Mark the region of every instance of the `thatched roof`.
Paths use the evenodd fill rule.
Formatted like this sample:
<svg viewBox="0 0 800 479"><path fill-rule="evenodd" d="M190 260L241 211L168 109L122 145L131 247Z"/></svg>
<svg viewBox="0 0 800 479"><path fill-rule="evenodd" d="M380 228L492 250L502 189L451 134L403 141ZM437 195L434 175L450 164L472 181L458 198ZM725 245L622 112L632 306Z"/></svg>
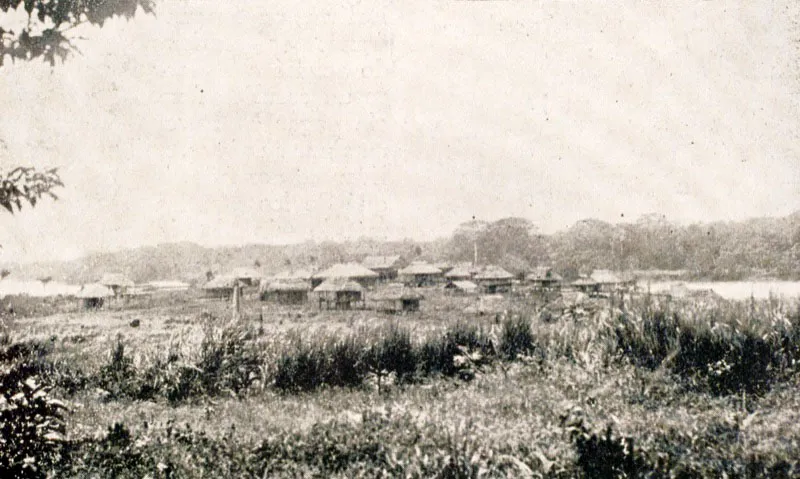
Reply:
<svg viewBox="0 0 800 479"><path fill-rule="evenodd" d="M510 280L514 278L512 274L502 268L498 266L493 265L489 265L484 268L478 273L474 277L474 279L479 280Z"/></svg>
<svg viewBox="0 0 800 479"><path fill-rule="evenodd" d="M391 256L368 256L362 261L362 265L366 268L371 269L389 269L393 268L397 266L401 259L400 255L393 255Z"/></svg>
<svg viewBox="0 0 800 479"><path fill-rule="evenodd" d="M330 278L322 283L313 290L315 292L363 292L364 288L358 283L354 281L350 281L345 278Z"/></svg>
<svg viewBox="0 0 800 479"><path fill-rule="evenodd" d="M205 289L233 289L234 285L237 278L230 276L219 276L206 283L202 288Z"/></svg>
<svg viewBox="0 0 800 479"><path fill-rule="evenodd" d="M433 264L433 266L441 270L443 271L441 272L450 271L454 266L447 262L443 262L441 261Z"/></svg>
<svg viewBox="0 0 800 479"><path fill-rule="evenodd" d="M596 281L590 278L579 278L579 279L571 283L574 286L594 286L598 284Z"/></svg>
<svg viewBox="0 0 800 479"><path fill-rule="evenodd" d="M613 272L609 270L595 270L591 275L591 279L600 284L620 284L626 281L622 277Z"/></svg>
<svg viewBox="0 0 800 479"><path fill-rule="evenodd" d="M282 281L273 281L268 284L265 290L271 292L280 291L308 291L311 289L309 283L303 280L284 280Z"/></svg>
<svg viewBox="0 0 800 479"><path fill-rule="evenodd" d="M416 262L411 264L405 268L399 270L399 274L408 276L415 275L441 275L442 271L430 264L423 262Z"/></svg>
<svg viewBox="0 0 800 479"><path fill-rule="evenodd" d="M247 267L238 267L233 270L230 276L237 279L258 279L262 277L262 274L257 271L253 268Z"/></svg>
<svg viewBox="0 0 800 479"><path fill-rule="evenodd" d="M461 264L452 268L444 277L451 278L469 278L480 271L480 269L471 265L467 264Z"/></svg>
<svg viewBox="0 0 800 479"><path fill-rule="evenodd" d="M412 289L406 287L402 284L398 284L394 283L386 286L371 294L370 298L377 301L389 301L423 299L423 295Z"/></svg>
<svg viewBox="0 0 800 479"><path fill-rule="evenodd" d="M537 267L530 273L526 276L526 280L531 281L561 281L562 277L557 273L553 272L551 268L547 267Z"/></svg>
<svg viewBox="0 0 800 479"><path fill-rule="evenodd" d="M313 278L321 279L336 278L377 278L379 275L359 264L355 263L340 264L336 264L325 270L317 273L313 275Z"/></svg>
<svg viewBox="0 0 800 479"><path fill-rule="evenodd" d="M106 286L98 283L84 285L76 295L77 298L101 298L115 296L112 290Z"/></svg>
<svg viewBox="0 0 800 479"><path fill-rule="evenodd" d="M105 273L102 278L99 282L99 284L106 286L134 287L135 283L123 275L118 273Z"/></svg>

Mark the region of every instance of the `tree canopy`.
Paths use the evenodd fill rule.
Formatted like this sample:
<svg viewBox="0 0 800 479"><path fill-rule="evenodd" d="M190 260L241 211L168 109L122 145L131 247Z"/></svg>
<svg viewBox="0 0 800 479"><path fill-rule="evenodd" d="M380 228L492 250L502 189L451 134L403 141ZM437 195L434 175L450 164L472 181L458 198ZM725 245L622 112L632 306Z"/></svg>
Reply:
<svg viewBox="0 0 800 479"><path fill-rule="evenodd" d="M117 17L132 18L140 7L146 13L154 13L154 0L0 0L0 10L7 19L14 13L21 13L26 20L12 27L7 26L3 27L4 22L0 22L0 67L7 55L12 61L42 58L53 66L58 58L63 62L66 56L77 49L73 41L72 29L83 24L102 26L110 18Z"/></svg>
<svg viewBox="0 0 800 479"><path fill-rule="evenodd" d="M530 267L547 258L544 243L535 225L529 219L510 217L491 222L473 220L459 225L449 242L448 255L451 260L458 261L472 261L476 249L479 264L496 264L515 274L522 274L528 271Z"/></svg>
<svg viewBox="0 0 800 479"><path fill-rule="evenodd" d="M17 167L6 173L0 172L0 205L12 214L22 209L24 202L28 202L32 208L42 197L47 196L57 200L57 196L53 193L53 189L64 186L56 168L40 171L30 167Z"/></svg>
<svg viewBox="0 0 800 479"><path fill-rule="evenodd" d="M69 31L80 25L87 24L102 26L109 19L115 17L132 18L140 8L146 13L154 13L154 0L0 0L0 68L8 56L12 61L21 60L26 61L42 58L54 66L57 58L64 61L70 52L77 50ZM22 209L23 204L28 203L32 208L44 195L57 199L53 190L64 185L56 168L41 170L32 167L18 166L7 171L0 167L0 206L12 214ZM0 139L0 155L7 156L4 146ZM26 19L13 26L14 17L20 17ZM3 164L7 162L7 158L1 158Z"/></svg>

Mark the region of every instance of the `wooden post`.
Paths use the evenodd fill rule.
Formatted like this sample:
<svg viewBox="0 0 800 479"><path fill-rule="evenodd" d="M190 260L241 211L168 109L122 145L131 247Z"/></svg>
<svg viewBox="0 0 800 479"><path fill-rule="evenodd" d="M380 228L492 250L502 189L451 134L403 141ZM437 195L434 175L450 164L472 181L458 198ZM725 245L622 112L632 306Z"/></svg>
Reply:
<svg viewBox="0 0 800 479"><path fill-rule="evenodd" d="M240 305L241 287L237 278L234 282L233 292L232 299L232 317L234 322L239 321L240 317Z"/></svg>

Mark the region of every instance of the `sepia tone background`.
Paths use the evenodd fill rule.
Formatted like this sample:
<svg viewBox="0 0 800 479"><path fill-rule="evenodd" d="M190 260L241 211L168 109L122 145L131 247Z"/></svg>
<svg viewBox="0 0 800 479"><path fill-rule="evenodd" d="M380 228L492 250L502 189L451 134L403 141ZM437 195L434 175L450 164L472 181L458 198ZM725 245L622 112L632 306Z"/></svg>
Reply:
<svg viewBox="0 0 800 479"><path fill-rule="evenodd" d="M562 230L585 218L628 222L653 211L681 223L788 215L800 205L800 178L798 128L797 8L795 2L671 2L669 6L627 2L348 2L298 7L295 2L162 1L157 2L156 15L109 21L104 28L78 28L80 54L52 70L41 62L19 62L0 71L0 152L20 164L60 167L66 185L59 202L4 219L0 230L1 262L68 259L87 253L177 241L205 244L283 243L361 238L430 240L450 234L460 223L474 218L491 221L508 216L527 217L546 234Z"/></svg>

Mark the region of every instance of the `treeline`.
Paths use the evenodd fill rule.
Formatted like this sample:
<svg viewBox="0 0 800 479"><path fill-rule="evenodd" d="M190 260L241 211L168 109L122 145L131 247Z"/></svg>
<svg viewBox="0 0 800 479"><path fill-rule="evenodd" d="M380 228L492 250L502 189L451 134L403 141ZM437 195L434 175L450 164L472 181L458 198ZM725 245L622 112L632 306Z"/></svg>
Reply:
<svg viewBox="0 0 800 479"><path fill-rule="evenodd" d="M647 269L686 270L691 277L718 280L736 280L759 277L787 279L800 279L800 211L786 217L753 219L741 222L721 222L680 226L655 215L646 216L633 223L611 224L593 220L579 222L568 230L548 238L550 259L559 270L569 273L596 268L627 270Z"/></svg>
<svg viewBox="0 0 800 479"><path fill-rule="evenodd" d="M118 252L93 254L71 261L28 264L9 264L0 266L10 272L13 278L36 279L45 278L72 283L96 282L105 272L121 272L136 283L164 279L176 279L197 284L205 282L209 271L216 275L224 274L238 267L251 267L266 274L293 268L322 268L338 262L359 261L368 255L389 255L396 254L412 259L425 255L430 256L431 244L409 240L389 242L364 238L346 242L308 242L291 245L252 245L221 247L206 247L190 242L173 243L142 247Z"/></svg>
<svg viewBox="0 0 800 479"><path fill-rule="evenodd" d="M549 265L568 278L597 269L630 270L685 270L688 276L698 279L733 280L761 277L788 279L800 279L800 211L784 218L762 218L739 222L722 222L684 226L676 224L659 215L646 215L634 222L613 224L597 220L583 220L564 231L551 235L539 234L533 222L520 218L508 218L489 223L475 221L462 224L456 231L445 248L448 257L454 261L471 261L477 249L478 262L498 264L512 272L522 274L537 265Z"/></svg>
<svg viewBox="0 0 800 479"><path fill-rule="evenodd" d="M368 255L401 255L408 261L419 259L431 261L473 261L475 254L480 264L497 264L516 274L524 275L537 265L550 265L568 279L595 269L633 270L684 270L694 279L736 280L760 277L800 280L800 211L782 218L761 218L738 222L719 222L684 226L671 222L661 215L646 215L633 222L614 224L597 220L582 220L566 230L550 235L541 234L533 221L521 218L505 218L492 222L472 221L460 225L450 237L431 242L420 242L409 239L389 242L366 238L344 242L308 242L292 245L252 245L210 248L191 243L164 244L111 253L97 254L69 262L5 266L14 276L32 279L48 277L59 281L84 282L97 280L106 272L121 272L137 282L161 279L177 279L198 283L205 281L206 273L223 274L235 267L250 266L269 274L291 268L321 268L337 262L359 261Z"/></svg>

